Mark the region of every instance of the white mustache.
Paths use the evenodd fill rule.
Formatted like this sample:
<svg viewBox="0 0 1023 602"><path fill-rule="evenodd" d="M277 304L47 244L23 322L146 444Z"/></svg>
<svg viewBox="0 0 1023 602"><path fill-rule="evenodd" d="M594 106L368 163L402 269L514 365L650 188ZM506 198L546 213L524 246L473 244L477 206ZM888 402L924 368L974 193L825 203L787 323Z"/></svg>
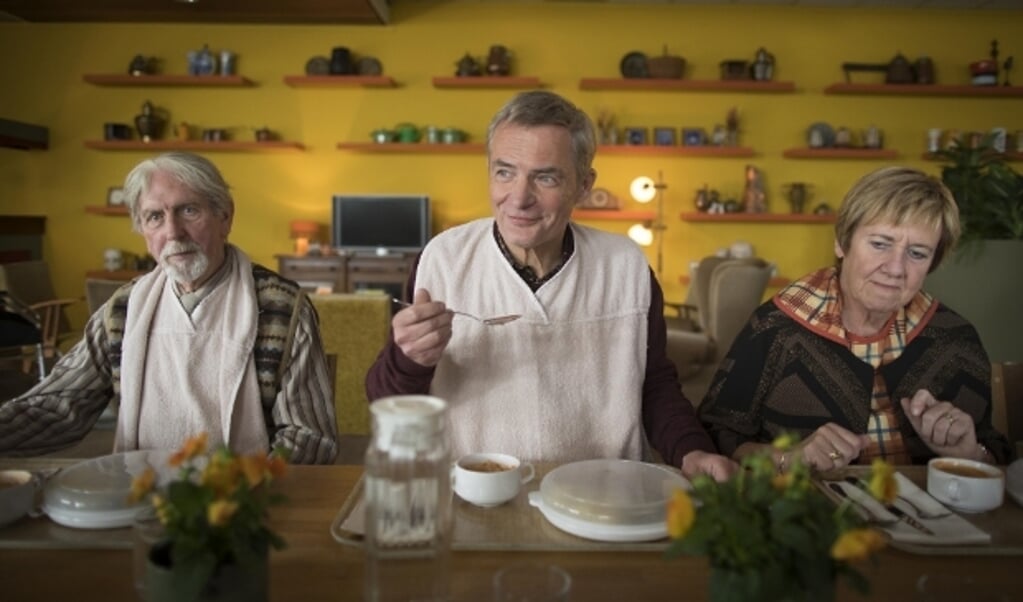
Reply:
<svg viewBox="0 0 1023 602"><path fill-rule="evenodd" d="M160 259L165 260L170 256L176 254L194 252L201 252L201 249L197 243L191 241L185 242L173 241L169 243L162 249Z"/></svg>

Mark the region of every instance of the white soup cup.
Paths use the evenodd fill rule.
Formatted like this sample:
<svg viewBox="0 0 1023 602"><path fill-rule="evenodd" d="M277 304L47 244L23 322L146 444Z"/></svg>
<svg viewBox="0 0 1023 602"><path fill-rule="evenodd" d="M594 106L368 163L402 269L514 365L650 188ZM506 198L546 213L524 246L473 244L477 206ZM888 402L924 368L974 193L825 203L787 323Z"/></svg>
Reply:
<svg viewBox="0 0 1023 602"><path fill-rule="evenodd" d="M459 458L452 470L453 487L459 497L477 506L488 507L497 506L517 497L522 485L533 479L535 475L534 467L531 463L523 462L511 455L498 453L473 453Z"/></svg>
<svg viewBox="0 0 1023 602"><path fill-rule="evenodd" d="M1005 484L1004 474L999 468L979 461L957 458L934 458L928 462L927 481L927 491L936 499L952 509L963 513L976 513L988 511L1000 507L1003 503Z"/></svg>

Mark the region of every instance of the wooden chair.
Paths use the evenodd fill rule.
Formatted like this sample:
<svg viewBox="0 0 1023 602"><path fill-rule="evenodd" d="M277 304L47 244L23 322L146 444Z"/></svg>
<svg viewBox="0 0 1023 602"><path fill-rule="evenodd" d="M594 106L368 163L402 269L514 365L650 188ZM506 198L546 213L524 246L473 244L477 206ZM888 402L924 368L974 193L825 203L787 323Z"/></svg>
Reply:
<svg viewBox="0 0 1023 602"><path fill-rule="evenodd" d="M1000 432L1006 435L1011 444L1015 445L1018 456L1023 457L1023 363L1015 362L997 362L992 365L992 421L995 428Z"/></svg>
<svg viewBox="0 0 1023 602"><path fill-rule="evenodd" d="M119 280L113 280L94 278L86 278L85 283L85 296L90 315L100 308L120 287L125 285L127 281Z"/></svg>
<svg viewBox="0 0 1023 602"><path fill-rule="evenodd" d="M82 300L73 298L57 298L50 277L47 262L35 260L0 265L0 288L36 313L42 338L41 344L43 356L46 360L52 360L61 356L60 346L66 340L80 336L80 333L72 332L64 312L65 308ZM26 357L23 368L27 372L31 371L33 360Z"/></svg>

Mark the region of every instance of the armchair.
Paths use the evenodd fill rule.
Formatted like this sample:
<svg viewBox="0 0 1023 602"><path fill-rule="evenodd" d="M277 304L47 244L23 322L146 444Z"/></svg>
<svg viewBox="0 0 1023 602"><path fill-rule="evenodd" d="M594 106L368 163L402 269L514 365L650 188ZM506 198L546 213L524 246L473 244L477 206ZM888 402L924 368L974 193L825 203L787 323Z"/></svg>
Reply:
<svg viewBox="0 0 1023 602"><path fill-rule="evenodd" d="M701 329L698 333L688 329L675 327L669 322L667 329L667 355L675 362L685 395L697 405L705 393L717 366L752 313L761 304L773 267L761 259L733 259L709 257L700 262L694 282L698 321Z"/></svg>

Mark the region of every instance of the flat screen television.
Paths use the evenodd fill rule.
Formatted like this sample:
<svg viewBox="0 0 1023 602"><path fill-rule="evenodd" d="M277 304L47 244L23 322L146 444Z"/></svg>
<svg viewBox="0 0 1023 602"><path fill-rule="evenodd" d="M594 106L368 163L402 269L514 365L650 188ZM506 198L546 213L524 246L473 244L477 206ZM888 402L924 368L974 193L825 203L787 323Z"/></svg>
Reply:
<svg viewBox="0 0 1023 602"><path fill-rule="evenodd" d="M358 254L389 254L418 252L425 246L431 235L431 219L429 197L424 195L379 194L335 194L332 200L332 246L338 250Z"/></svg>

